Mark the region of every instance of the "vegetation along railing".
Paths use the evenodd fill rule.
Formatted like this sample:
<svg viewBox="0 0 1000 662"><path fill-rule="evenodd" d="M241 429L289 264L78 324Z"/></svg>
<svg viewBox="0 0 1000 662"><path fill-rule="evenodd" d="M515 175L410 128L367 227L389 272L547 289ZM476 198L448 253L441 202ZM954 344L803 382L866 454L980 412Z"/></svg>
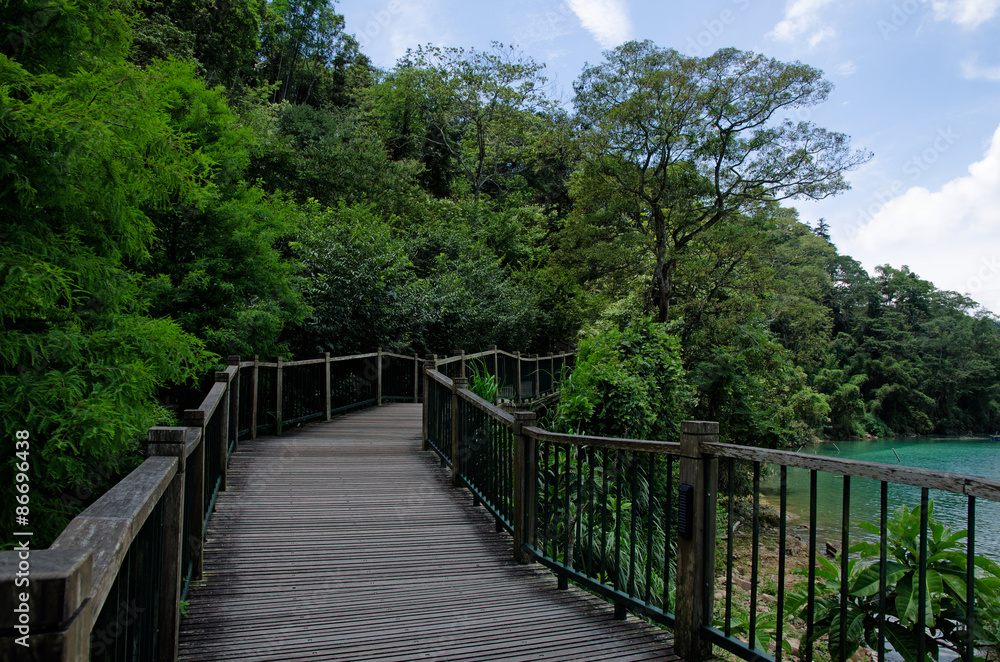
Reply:
<svg viewBox="0 0 1000 662"><path fill-rule="evenodd" d="M538 561L556 572L561 588L571 580L613 602L618 619L630 611L675 629L676 653L691 662L712 657L714 645L745 660L850 659L861 646L881 660L893 651L911 660L981 657L996 640L1000 623L1000 567L975 553L976 499L1000 500L1000 481L902 467L718 443L718 423L683 421L678 442L620 439L553 433L536 426L535 413L508 413L470 391L466 377L450 376L428 364L424 404L425 448L434 449L451 468L453 484L464 486L495 516L497 528L511 531L518 562ZM840 477L841 528L835 542L818 540L817 474ZM852 526L851 480L877 480L882 504L873 524ZM965 500L966 528L953 533L933 519L932 490ZM809 505L807 513L791 514L787 504L789 471L809 472ZM890 519L889 492L914 486L914 508L899 511ZM799 544L788 523L809 521L794 531L808 539ZM764 481L776 484L765 496Z"/></svg>
<svg viewBox="0 0 1000 662"><path fill-rule="evenodd" d="M202 544L216 494L226 488L228 462L239 441L282 432L287 427L330 418L333 414L388 401L420 402L427 388L422 367L438 359L379 352L299 361L245 361L230 356L228 368L215 374L215 381L199 408L183 411L182 426L150 428L147 460L75 518L48 549L0 552L0 659L52 661L132 660L173 662L177 656L178 628L188 585L202 577ZM479 354L453 356L439 361L457 374L479 370L484 379L491 377L514 400L532 400L553 390L552 372L567 364L569 357L523 357L493 350Z"/></svg>

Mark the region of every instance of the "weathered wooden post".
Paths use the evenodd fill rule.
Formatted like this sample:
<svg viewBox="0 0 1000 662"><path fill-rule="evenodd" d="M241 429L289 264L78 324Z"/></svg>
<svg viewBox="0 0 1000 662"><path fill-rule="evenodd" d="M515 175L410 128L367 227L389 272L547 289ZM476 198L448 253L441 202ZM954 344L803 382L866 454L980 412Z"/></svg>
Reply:
<svg viewBox="0 0 1000 662"><path fill-rule="evenodd" d="M251 379L252 383L252 401L250 427L250 436L251 440L257 439L257 423L258 399L259 355L254 355Z"/></svg>
<svg viewBox="0 0 1000 662"><path fill-rule="evenodd" d="M678 521L679 534L677 564L676 615L675 641L677 654L689 662L701 662L712 657L712 645L701 636L702 627L712 625L712 611L714 596L714 564L718 459L701 453L702 443L718 442L719 424L715 422L695 421L683 421L681 428L681 452Z"/></svg>
<svg viewBox="0 0 1000 662"><path fill-rule="evenodd" d="M283 390L283 360L280 356L275 359L277 364L276 373L276 435L280 436L282 431L283 409L282 410Z"/></svg>
<svg viewBox="0 0 1000 662"><path fill-rule="evenodd" d="M513 430L513 518L513 545L514 557L517 563L526 564L531 562L532 558L525 546L534 544L535 516L535 491L536 487L535 472L535 440L523 434L523 429L534 425L537 418L536 412L515 412Z"/></svg>
<svg viewBox="0 0 1000 662"><path fill-rule="evenodd" d="M537 398L541 396L540 381L540 376L539 372L540 368L539 354L534 354L533 357L534 361L533 382L533 389L532 398Z"/></svg>
<svg viewBox="0 0 1000 662"><path fill-rule="evenodd" d="M500 381L498 359L498 351L496 345L490 345L488 348L488 352L492 353L493 363L493 370L492 375L495 377L498 388L498 391L501 386Z"/></svg>
<svg viewBox="0 0 1000 662"><path fill-rule="evenodd" d="M163 511L163 559L161 575L161 595L159 613L159 625L160 639L158 655L158 662L175 662L178 650L180 597L182 588L182 560L185 470L186 466L185 447L188 429L176 427L153 427L148 430L148 451L150 456L178 457L178 469L161 500Z"/></svg>
<svg viewBox="0 0 1000 662"><path fill-rule="evenodd" d="M424 363L423 388L424 394L422 408L422 450L429 450L430 416L433 414L430 411L430 378L427 373L431 370L436 370L437 366L437 356L434 354L427 354Z"/></svg>
<svg viewBox="0 0 1000 662"><path fill-rule="evenodd" d="M240 421L239 415L240 411L240 385L243 378L242 371L240 367L240 356L236 355L229 355L227 358L228 365L236 367L230 382L231 389L230 402L233 424L236 428L232 431L233 435L233 453L237 450L239 441Z"/></svg>
<svg viewBox="0 0 1000 662"><path fill-rule="evenodd" d="M522 401L522 369L520 352L516 351L513 352L515 359L517 368L516 371L516 392L515 390L516 401Z"/></svg>
<svg viewBox="0 0 1000 662"><path fill-rule="evenodd" d="M221 474L220 490L227 490L228 460L228 445L230 413L231 374L227 371L216 371L215 376L216 383L224 383L226 388L222 398L218 405L216 416L220 416L220 443L217 453Z"/></svg>
<svg viewBox="0 0 1000 662"><path fill-rule="evenodd" d="M0 659L30 662L71 662L90 660L91 610L84 606L92 587L92 554L90 550L32 549L28 551L0 551Z"/></svg>
<svg viewBox="0 0 1000 662"><path fill-rule="evenodd" d="M189 534L189 540L184 542L189 546L192 563L192 579L201 579L203 571L203 557L204 523L207 514L205 509L206 473L205 461L206 457L205 410L184 410L184 425L190 428L195 428L198 432L197 447L188 457L185 469L191 474L187 479L192 481L193 485L192 496L194 500L194 517Z"/></svg>
<svg viewBox="0 0 1000 662"><path fill-rule="evenodd" d="M376 406L382 406L382 372L383 368L382 353L382 348L378 346L377 350L376 369L377 373L376 382Z"/></svg>
<svg viewBox="0 0 1000 662"><path fill-rule="evenodd" d="M324 365L324 394L325 420L330 421L332 416L331 415L331 367L330 352L324 352L323 356L325 360Z"/></svg>
<svg viewBox="0 0 1000 662"><path fill-rule="evenodd" d="M463 422L460 415L460 405L461 399L459 395L459 391L468 387L468 380L464 377L457 377L453 379L452 394L452 443L451 447L452 463L452 484L456 486L460 485L461 446L462 426Z"/></svg>
<svg viewBox="0 0 1000 662"><path fill-rule="evenodd" d="M420 360L418 354L413 354L414 368L413 393L413 402L417 404L420 400L419 391L420 369L419 371Z"/></svg>

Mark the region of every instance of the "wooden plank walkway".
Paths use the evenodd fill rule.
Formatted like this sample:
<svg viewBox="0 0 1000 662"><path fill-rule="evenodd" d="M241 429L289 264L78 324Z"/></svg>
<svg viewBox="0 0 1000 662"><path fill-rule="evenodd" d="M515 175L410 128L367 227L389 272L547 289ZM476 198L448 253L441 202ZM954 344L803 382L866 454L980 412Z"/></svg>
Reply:
<svg viewBox="0 0 1000 662"><path fill-rule="evenodd" d="M191 588L181 630L181 661L400 660L675 660L670 634L630 616L626 622L614 621L612 606L578 589L557 591L555 576L539 566L520 566L513 562L510 536L494 532L492 519L481 509L474 509L467 491L455 489L434 455L420 451L420 406L394 404L364 411L274 437L242 443L230 464L229 491L219 494L206 542L204 582Z"/></svg>

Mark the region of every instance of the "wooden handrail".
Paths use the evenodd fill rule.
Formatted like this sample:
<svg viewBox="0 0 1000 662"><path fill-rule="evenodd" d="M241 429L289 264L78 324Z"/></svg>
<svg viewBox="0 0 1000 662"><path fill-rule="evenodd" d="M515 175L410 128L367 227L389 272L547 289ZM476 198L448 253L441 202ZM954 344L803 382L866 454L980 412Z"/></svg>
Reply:
<svg viewBox="0 0 1000 662"><path fill-rule="evenodd" d="M536 440L578 446L588 446L596 448L607 448L620 450L641 451L676 455L680 455L680 444L676 442L593 436L551 432L534 426L524 428L524 434Z"/></svg>
<svg viewBox="0 0 1000 662"><path fill-rule="evenodd" d="M493 418L510 426L514 425L514 416L482 398L470 390L463 388L458 391L460 396L474 406Z"/></svg>
<svg viewBox="0 0 1000 662"><path fill-rule="evenodd" d="M441 373L436 370L427 370L427 375L433 380L440 384L449 388L449 390L452 386L452 379Z"/></svg>
<svg viewBox="0 0 1000 662"><path fill-rule="evenodd" d="M130 546L178 471L179 459L171 457L151 457L71 521L49 549L56 550L91 550L93 561L92 571L93 583L88 596L87 613L83 616L86 629L90 629L102 609Z"/></svg>
<svg viewBox="0 0 1000 662"><path fill-rule="evenodd" d="M702 453L715 456L821 471L828 473L858 477L985 498L989 500L1000 501L1000 480L911 467L884 464L859 460L822 456L786 451L748 447L719 443L707 443L702 445Z"/></svg>
<svg viewBox="0 0 1000 662"><path fill-rule="evenodd" d="M202 402L195 410L188 411L198 411L203 412L204 420L208 421L222 402L228 390L228 384L224 382L215 382Z"/></svg>

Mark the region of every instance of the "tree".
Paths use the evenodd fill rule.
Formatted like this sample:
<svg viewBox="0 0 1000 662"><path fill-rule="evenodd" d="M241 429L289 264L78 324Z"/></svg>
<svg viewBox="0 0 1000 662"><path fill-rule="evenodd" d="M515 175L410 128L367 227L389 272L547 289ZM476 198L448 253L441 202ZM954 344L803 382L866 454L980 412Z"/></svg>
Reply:
<svg viewBox="0 0 1000 662"><path fill-rule="evenodd" d="M340 355L368 351L377 345L392 351L410 349L408 332L413 321L409 304L412 285L412 268L404 242L393 236L390 226L376 216L370 208L346 205L325 209L314 203L306 209L308 219L293 248L305 265L307 280L306 297L313 310L300 329L292 334L295 351L307 356L326 351Z"/></svg>
<svg viewBox="0 0 1000 662"><path fill-rule="evenodd" d="M812 231L819 237L830 243L831 239L829 231L830 227L824 218L820 218L817 222L816 226Z"/></svg>
<svg viewBox="0 0 1000 662"><path fill-rule="evenodd" d="M137 0L135 27L133 32L132 59L141 65L149 64L152 60L172 57L196 60L201 66L201 72L209 86L222 84L232 88L249 79L255 59L260 47L261 22L267 11L265 0Z"/></svg>
<svg viewBox="0 0 1000 662"><path fill-rule="evenodd" d="M376 107L384 107L383 123L393 135L387 140L402 152L408 141L426 142L439 147L451 158L477 202L489 187L501 189L527 167L535 134L539 133L541 120L536 113L548 106L543 92L545 79L540 73L544 67L513 48L495 42L489 52L428 46L409 51L395 71L383 81L375 93Z"/></svg>
<svg viewBox="0 0 1000 662"><path fill-rule="evenodd" d="M343 201L350 205L361 203L374 203L382 214L415 215L413 207L425 197L419 190L416 181L420 166L412 161L391 161L380 138L363 119L355 108L317 109L307 105L282 104L276 109L273 129L266 137L251 162L250 175L269 191L283 191L302 204L311 199L332 208Z"/></svg>
<svg viewBox="0 0 1000 662"><path fill-rule="evenodd" d="M0 54L32 74L46 73L60 75L101 66L111 61L119 61L124 58L130 41L129 16L122 8L122 4L113 0L96 0L85 2L74 2L70 0L6 0L0 13L0 33L4 40L0 46Z"/></svg>
<svg viewBox="0 0 1000 662"><path fill-rule="evenodd" d="M368 60L357 51L357 42L344 32L344 17L335 13L330 0L272 0L269 4L261 42L261 61L259 66L267 83L277 84L272 101L320 104L314 94L322 84L328 69L337 61L342 68L356 62L366 68ZM342 57L347 53L353 53L355 57Z"/></svg>
<svg viewBox="0 0 1000 662"><path fill-rule="evenodd" d="M591 335L581 343L573 372L562 384L562 395L552 414L551 428L557 431L584 434L640 439L675 440L679 435L680 423L693 403L693 393L687 382L681 359L681 346L678 338L647 317L632 320L622 328L612 327L591 329Z"/></svg>
<svg viewBox="0 0 1000 662"><path fill-rule="evenodd" d="M585 69L575 86L575 103L585 161L584 172L590 187L618 200L634 230L650 236L655 265L652 281L658 321L669 319L674 274L679 256L702 233L764 202L800 197L822 198L848 189L844 173L871 158L869 154L850 151L847 137L804 122L795 123L784 117L788 112L816 105L826 99L831 87L819 70L799 63L787 64L752 53L725 48L706 58L687 57L649 42L628 42L606 53L606 63Z"/></svg>
<svg viewBox="0 0 1000 662"><path fill-rule="evenodd" d="M173 82L182 87L201 84L190 65L160 62L143 70L125 63L122 50L91 71L82 66L63 76L30 73L20 63L0 54L0 191L0 321L0 407L4 437L13 440L15 429L29 429L31 437L32 524L41 545L51 541L76 510L142 457L140 440L149 426L172 420L154 398L158 386L186 381L208 369L212 359L201 342L172 321L151 315L147 281L128 266L145 261L156 229L146 212L175 203L192 204L211 188L212 160L174 120L171 111L176 98L164 92ZM13 486L11 456L0 463L0 478L5 486ZM54 66L35 58L31 64L41 72L64 66L62 54L55 54ZM11 531L12 513L0 515L0 530Z"/></svg>

